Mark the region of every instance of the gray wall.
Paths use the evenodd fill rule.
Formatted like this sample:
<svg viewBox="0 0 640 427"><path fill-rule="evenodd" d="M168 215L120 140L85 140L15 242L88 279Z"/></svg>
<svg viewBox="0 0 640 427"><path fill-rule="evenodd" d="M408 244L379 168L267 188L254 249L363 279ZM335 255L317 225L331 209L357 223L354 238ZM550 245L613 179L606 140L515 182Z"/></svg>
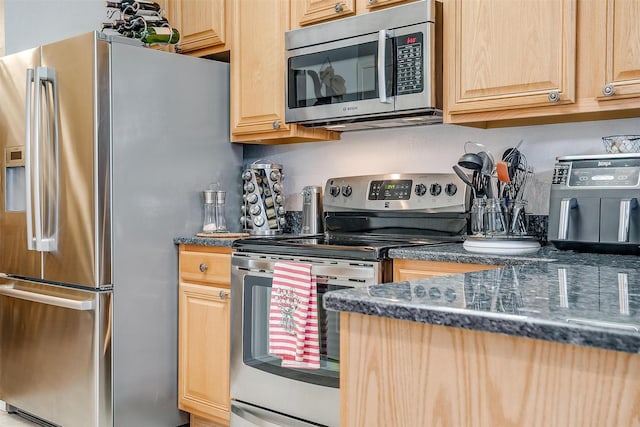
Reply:
<svg viewBox="0 0 640 427"><path fill-rule="evenodd" d="M484 144L497 158L505 149L524 139L521 150L536 170L536 182L528 188L529 213L547 214L550 182L556 155L600 154L605 152L600 137L614 134L640 134L640 118L629 119L493 129L480 129L451 125L440 125L343 133L341 141L268 146L254 145L244 147L245 164L258 159L266 159L283 165L285 194L285 206L287 210L301 210L302 202L299 192L306 185L324 185L327 179L332 177L378 173L423 172L452 172L451 167L464 151L464 141L474 141Z"/></svg>
<svg viewBox="0 0 640 427"><path fill-rule="evenodd" d="M4 0L5 8L5 54L9 54L70 37L79 34L100 29L100 23L108 21L104 0Z"/></svg>

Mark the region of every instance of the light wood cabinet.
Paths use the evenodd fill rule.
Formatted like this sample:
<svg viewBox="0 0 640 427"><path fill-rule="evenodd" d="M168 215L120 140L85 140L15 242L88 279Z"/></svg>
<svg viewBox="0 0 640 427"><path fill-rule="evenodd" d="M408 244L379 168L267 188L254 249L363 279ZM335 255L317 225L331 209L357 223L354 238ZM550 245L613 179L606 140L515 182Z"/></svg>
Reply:
<svg viewBox="0 0 640 427"><path fill-rule="evenodd" d="M180 41L175 47L175 51L195 56L204 56L229 51L229 30L231 11L233 4L232 0L164 0L167 4L167 14L170 23L180 31Z"/></svg>
<svg viewBox="0 0 640 427"><path fill-rule="evenodd" d="M232 52L230 65L231 95L231 142L268 143L280 143L335 140L341 139L339 133L317 128L311 128L285 123L284 117L285 103L285 60L284 33L290 28L289 9L289 2L280 0L245 0L236 2L233 9Z"/></svg>
<svg viewBox="0 0 640 427"><path fill-rule="evenodd" d="M640 113L640 50L629 47L640 45L640 30L636 23L640 5L637 1L615 0L550 0L542 2L512 2L508 0L453 0L445 2L444 17L445 26L444 45L445 81L444 123L466 124L482 127L508 126L633 117Z"/></svg>
<svg viewBox="0 0 640 427"><path fill-rule="evenodd" d="M341 313L340 322L341 352L341 427L399 426L519 426L524 427L547 426L579 427L586 426L638 426L638 403L640 399L640 355L455 328L349 313Z"/></svg>
<svg viewBox="0 0 640 427"><path fill-rule="evenodd" d="M178 398L179 408L192 414L192 425L215 426L229 424L230 410L229 379L230 313L230 248L181 245L179 259L180 282L179 287L179 353Z"/></svg>
<svg viewBox="0 0 640 427"><path fill-rule="evenodd" d="M412 2L418 0L290 0L291 4L291 10L292 28L296 28L315 24L331 20L339 19L382 9L384 8Z"/></svg>
<svg viewBox="0 0 640 427"><path fill-rule="evenodd" d="M394 259L393 264L393 281L404 281L443 276L453 274L460 274L470 272L495 269L501 267L494 265L470 264L460 263L428 261L404 259Z"/></svg>

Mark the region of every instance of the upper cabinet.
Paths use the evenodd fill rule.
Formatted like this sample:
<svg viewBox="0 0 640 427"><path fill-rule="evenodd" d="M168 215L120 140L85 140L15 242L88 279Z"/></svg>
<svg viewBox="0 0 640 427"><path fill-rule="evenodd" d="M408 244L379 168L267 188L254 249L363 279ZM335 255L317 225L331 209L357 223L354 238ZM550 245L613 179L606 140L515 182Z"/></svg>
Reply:
<svg viewBox="0 0 640 427"><path fill-rule="evenodd" d="M445 2L444 19L445 99L444 122L488 127L630 117L637 116L640 110L640 42L640 29L635 21L640 14L640 2L629 0L554 0L515 2L508 0L452 0Z"/></svg>
<svg viewBox="0 0 640 427"><path fill-rule="evenodd" d="M229 26L233 2L229 0L165 0L167 4L167 14L170 23L180 31L180 40L175 47L175 51L195 56L204 56L229 51Z"/></svg>
<svg viewBox="0 0 640 427"><path fill-rule="evenodd" d="M231 142L240 142L274 144L279 143L336 140L340 139L339 133L317 128L311 128L285 123L285 57L284 34L289 28L289 2L281 0L242 0L235 3L233 10L232 47L230 66L231 70Z"/></svg>
<svg viewBox="0 0 640 427"><path fill-rule="evenodd" d="M453 115L462 113L503 110L575 102L576 0L555 0L514 2L510 0L454 0L449 3L449 12L444 26L448 29L446 54L448 58L449 92L448 113Z"/></svg>
<svg viewBox="0 0 640 427"><path fill-rule="evenodd" d="M413 2L417 0L290 0L291 4L291 9L292 29L315 24L327 21L365 13L400 4Z"/></svg>

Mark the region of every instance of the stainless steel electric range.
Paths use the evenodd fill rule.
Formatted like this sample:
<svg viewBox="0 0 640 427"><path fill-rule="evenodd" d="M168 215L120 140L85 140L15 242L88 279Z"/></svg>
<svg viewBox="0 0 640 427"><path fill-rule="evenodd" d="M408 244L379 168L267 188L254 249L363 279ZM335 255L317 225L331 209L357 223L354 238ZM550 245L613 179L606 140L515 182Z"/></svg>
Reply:
<svg viewBox="0 0 640 427"><path fill-rule="evenodd" d="M309 236L286 236L258 237L239 240L233 243L231 289L231 368L232 426L251 426L266 422L286 426L339 426L339 317L337 313L324 311L321 301L323 294L331 290L372 285L392 281L392 261L387 254L391 248L419 245L434 245L460 241L467 232L469 195L465 184L454 174L390 174L335 178L327 180L323 200L325 234ZM309 263L317 280L319 335L321 354L320 370L309 370L282 368L280 359L268 354L268 330L269 308L274 265L279 261Z"/></svg>

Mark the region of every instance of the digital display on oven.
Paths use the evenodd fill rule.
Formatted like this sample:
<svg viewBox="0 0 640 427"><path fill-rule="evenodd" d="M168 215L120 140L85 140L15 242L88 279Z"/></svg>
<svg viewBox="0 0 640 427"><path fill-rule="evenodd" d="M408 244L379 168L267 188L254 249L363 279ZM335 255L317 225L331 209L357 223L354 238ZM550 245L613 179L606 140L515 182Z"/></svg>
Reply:
<svg viewBox="0 0 640 427"><path fill-rule="evenodd" d="M411 197L412 180L375 180L370 183L368 195L368 200L407 200Z"/></svg>

